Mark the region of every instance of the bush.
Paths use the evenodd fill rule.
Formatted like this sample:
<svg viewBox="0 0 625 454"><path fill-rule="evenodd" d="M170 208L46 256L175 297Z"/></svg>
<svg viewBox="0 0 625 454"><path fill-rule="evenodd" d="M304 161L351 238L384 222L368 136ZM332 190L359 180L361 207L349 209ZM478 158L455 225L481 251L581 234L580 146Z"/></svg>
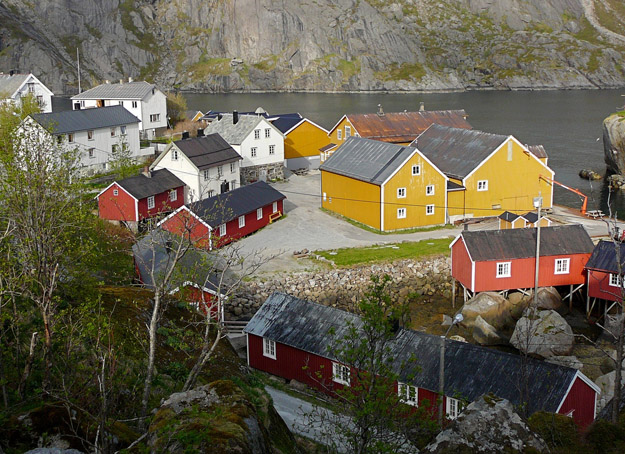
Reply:
<svg viewBox="0 0 625 454"><path fill-rule="evenodd" d="M567 417L563 415L545 412L537 412L530 417L528 421L529 428L546 442L552 453L581 453L586 451L582 446L577 427L572 418Z"/></svg>

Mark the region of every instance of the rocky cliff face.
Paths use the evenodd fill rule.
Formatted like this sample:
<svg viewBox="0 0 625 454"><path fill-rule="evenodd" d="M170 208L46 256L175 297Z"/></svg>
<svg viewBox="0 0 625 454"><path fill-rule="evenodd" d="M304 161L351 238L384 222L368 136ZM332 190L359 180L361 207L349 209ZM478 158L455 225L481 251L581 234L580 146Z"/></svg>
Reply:
<svg viewBox="0 0 625 454"><path fill-rule="evenodd" d="M625 112L620 112L612 115L605 119L603 123L603 133L604 159L609 170L613 172L621 175L625 174Z"/></svg>
<svg viewBox="0 0 625 454"><path fill-rule="evenodd" d="M57 92L73 93L77 91L76 49L80 50L83 88L107 79L131 77L153 80L166 89L205 91L359 91L414 90L625 87L625 37L621 35L625 10L622 0L304 0L295 2L280 0L39 0L7 0L0 3L0 68L34 72Z"/></svg>

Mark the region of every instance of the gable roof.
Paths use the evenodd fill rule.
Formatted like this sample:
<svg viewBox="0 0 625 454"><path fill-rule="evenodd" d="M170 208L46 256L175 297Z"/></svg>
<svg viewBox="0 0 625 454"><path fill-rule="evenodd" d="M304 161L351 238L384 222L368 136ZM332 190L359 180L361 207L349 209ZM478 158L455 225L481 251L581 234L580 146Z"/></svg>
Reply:
<svg viewBox="0 0 625 454"><path fill-rule="evenodd" d="M48 88L31 73L27 74L6 74L0 73L0 94L6 94L9 98L13 98L22 87L31 79L38 84L51 95L54 95Z"/></svg>
<svg viewBox="0 0 625 454"><path fill-rule="evenodd" d="M273 115L267 120L270 122L282 133L285 134L289 131L294 127L303 121L305 119L298 113L290 113L286 114Z"/></svg>
<svg viewBox="0 0 625 454"><path fill-rule="evenodd" d="M138 200L180 187L185 185L182 181L167 169L161 169L151 172L151 177L142 174L131 177L115 182L120 186Z"/></svg>
<svg viewBox="0 0 625 454"><path fill-rule="evenodd" d="M473 261L505 260L536 257L536 229L529 228L521 229L488 230L476 231L463 231L458 238L462 238ZM541 228L540 257L559 255L590 254L593 250L594 246L590 237L582 225L576 224Z"/></svg>
<svg viewBox="0 0 625 454"><path fill-rule="evenodd" d="M420 134L433 124L438 124L469 129L473 129L466 119L467 115L464 110L443 110L439 111L429 111L386 113L380 115L376 113L362 114L348 114L346 117L361 137L392 143L407 143L412 141Z"/></svg>
<svg viewBox="0 0 625 454"><path fill-rule="evenodd" d="M335 360L328 350L335 340L344 338L351 322L357 330L363 325L359 316L337 309L306 301L281 293L274 293L264 303L247 325L244 331L310 353ZM459 395L471 401L484 394L491 392L516 404L520 403L521 397L519 392L522 369L522 360L520 356L462 342L447 340L445 352L445 396ZM401 328L389 346L400 381L433 391L438 391L440 351L440 337ZM529 414L541 410L556 412L578 372L574 369L531 358L526 358L525 371L532 384L532 398L528 404ZM416 361L411 360L416 355Z"/></svg>
<svg viewBox="0 0 625 454"><path fill-rule="evenodd" d="M102 84L71 97L72 100L99 99L132 99L141 100L154 90L156 86L144 81L137 81L133 82L110 84L108 83Z"/></svg>
<svg viewBox="0 0 625 454"><path fill-rule="evenodd" d="M174 142L173 146L177 147L181 152L185 154L200 171L211 167L241 160L242 158L224 139L220 134L215 133L201 137L184 139Z"/></svg>
<svg viewBox="0 0 625 454"><path fill-rule="evenodd" d="M188 206L188 209L194 213L209 225L214 227L230 221L242 215L253 212L260 208L287 197L262 180L249 185L243 186L228 192L224 193L198 201Z"/></svg>
<svg viewBox="0 0 625 454"><path fill-rule="evenodd" d="M139 119L122 106L111 106L106 107L78 110L73 110L58 112L32 114L32 118L47 130L55 134L62 134L80 131L92 130L102 128L139 123Z"/></svg>
<svg viewBox="0 0 625 454"><path fill-rule="evenodd" d="M383 184L409 157L418 152L414 147L402 146L384 142L356 137L352 136L339 148L320 166L320 170L327 171L374 184L379 185Z"/></svg>
<svg viewBox="0 0 625 454"><path fill-rule="evenodd" d="M205 129L205 133L218 133L230 144L239 145L257 126L262 121L266 119L262 116L258 115L243 115L239 114L239 118L236 124L233 123L233 115L229 113L228 114L224 114L221 120L211 122Z"/></svg>
<svg viewBox="0 0 625 454"><path fill-rule="evenodd" d="M505 212L498 216L498 218L505 221L512 222L520 217L522 215L517 214L507 211L505 211Z"/></svg>
<svg viewBox="0 0 625 454"><path fill-rule="evenodd" d="M548 156L545 149L543 145L526 145L527 149L539 159L548 158Z"/></svg>
<svg viewBox="0 0 625 454"><path fill-rule="evenodd" d="M625 243L618 243L617 247L612 241L607 241L601 240L595 247L585 267L587 269L610 272L614 274L619 274L617 255L617 248L618 246L621 264L621 273L625 272Z"/></svg>
<svg viewBox="0 0 625 454"><path fill-rule="evenodd" d="M455 128L433 124L410 144L416 147L447 175L456 178L462 179L467 176L495 150L505 142L509 136L493 134L480 131Z"/></svg>

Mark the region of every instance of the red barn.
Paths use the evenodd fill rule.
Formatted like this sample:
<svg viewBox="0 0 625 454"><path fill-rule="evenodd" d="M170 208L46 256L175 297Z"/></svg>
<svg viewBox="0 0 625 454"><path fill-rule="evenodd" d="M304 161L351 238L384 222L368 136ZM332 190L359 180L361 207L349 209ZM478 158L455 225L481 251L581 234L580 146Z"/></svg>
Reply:
<svg viewBox="0 0 625 454"><path fill-rule="evenodd" d="M180 208L159 223L162 228L176 234L188 234L203 247L211 248L223 246L237 239L253 233L282 216L285 196L265 182L260 181L213 197L208 198Z"/></svg>
<svg viewBox="0 0 625 454"><path fill-rule="evenodd" d="M445 365L444 411L448 419L454 419L461 411L463 405L489 393L508 400L517 406L523 403L520 391L523 379L528 380L530 393L525 404L529 414L539 411L564 414L572 417L580 427L586 427L594 420L596 399L600 389L582 373L574 369L531 358L523 360L520 356L462 342L446 340ZM249 366L291 380L296 380L331 394L337 386L351 386L352 366L343 363L328 352L328 346L335 345L336 340L343 339L351 326L360 327L361 322L358 316L338 309L309 302L284 294L276 293L267 299L245 328L247 339L247 360ZM435 417L439 383L441 337L401 328L389 345L399 380L395 388L403 401L410 405L424 405L427 399Z"/></svg>
<svg viewBox="0 0 625 454"><path fill-rule="evenodd" d="M533 288L535 283L536 249L537 229L519 229L490 230L478 231L463 231L451 244L452 276L470 293ZM583 285L585 281L584 268L595 246L582 225L566 225L541 228L541 234L538 287Z"/></svg>
<svg viewBox="0 0 625 454"><path fill-rule="evenodd" d="M168 170L164 169L145 173L114 182L96 196L98 204L100 218L108 220L124 222L134 226L139 222L176 209L184 205L185 198L184 183Z"/></svg>
<svg viewBox="0 0 625 454"><path fill-rule="evenodd" d="M615 243L611 241L600 241L596 246L586 265L588 290L587 295L587 316L591 313L597 303L604 303L604 313L609 312L614 305L623 301L623 281L622 277L625 272L625 244L621 243ZM620 258L621 260L617 259L617 250ZM619 260L621 264L619 268Z"/></svg>

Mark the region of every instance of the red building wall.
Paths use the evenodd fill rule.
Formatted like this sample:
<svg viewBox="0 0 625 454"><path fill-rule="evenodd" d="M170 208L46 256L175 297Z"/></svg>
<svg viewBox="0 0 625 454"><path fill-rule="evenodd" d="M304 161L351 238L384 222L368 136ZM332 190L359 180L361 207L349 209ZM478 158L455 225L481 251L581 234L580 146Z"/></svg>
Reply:
<svg viewBox="0 0 625 454"><path fill-rule="evenodd" d="M208 247L210 240L210 232L207 226L201 222L194 216L193 216L185 209L179 211L174 215L165 220L161 225L162 228L172 233L189 238L199 247Z"/></svg>
<svg viewBox="0 0 625 454"><path fill-rule="evenodd" d="M472 263L462 238L460 238L453 244L451 253L452 257L452 276L467 288L471 288L472 282L471 283L472 269Z"/></svg>
<svg viewBox="0 0 625 454"><path fill-rule="evenodd" d="M598 298L610 301L621 301L622 299L620 287L612 286L610 284L610 273L600 271L588 270L588 293L590 297Z"/></svg>
<svg viewBox="0 0 625 454"><path fill-rule="evenodd" d="M211 314L211 318L217 319L219 315L218 310L218 306L216 296L210 293L191 286L188 286L177 293L178 298L191 304L198 304L199 309L205 314L207 314L209 310Z"/></svg>
<svg viewBox="0 0 625 454"><path fill-rule="evenodd" d="M109 188L99 195L98 200L99 217L102 219L121 221L136 221L135 203L135 199L117 184L113 183ZM118 195L114 196L114 190L118 190Z"/></svg>
<svg viewBox="0 0 625 454"><path fill-rule="evenodd" d="M596 393L591 387L577 376L558 413L566 415L573 410L572 417L576 424L583 429L592 423L595 417L595 405Z"/></svg>
<svg viewBox="0 0 625 454"><path fill-rule="evenodd" d="M172 211L184 205L184 186L176 188L177 195L177 199L173 202L169 200L169 191L163 192L154 196L154 208L148 210L147 199L148 198L140 199L138 203L139 217L140 220L154 217L160 213Z"/></svg>
<svg viewBox="0 0 625 454"><path fill-rule="evenodd" d="M263 206L263 215L261 219L257 219L256 209L252 212L245 214L245 226L239 229L239 222L237 218L228 222L226 226L226 234L223 238L219 236L219 230L218 226L214 226L215 230L214 247L220 247L225 245L240 238L250 234L260 229L269 224L269 218L273 211L273 203ZM283 213L283 200L277 201L277 212Z"/></svg>

